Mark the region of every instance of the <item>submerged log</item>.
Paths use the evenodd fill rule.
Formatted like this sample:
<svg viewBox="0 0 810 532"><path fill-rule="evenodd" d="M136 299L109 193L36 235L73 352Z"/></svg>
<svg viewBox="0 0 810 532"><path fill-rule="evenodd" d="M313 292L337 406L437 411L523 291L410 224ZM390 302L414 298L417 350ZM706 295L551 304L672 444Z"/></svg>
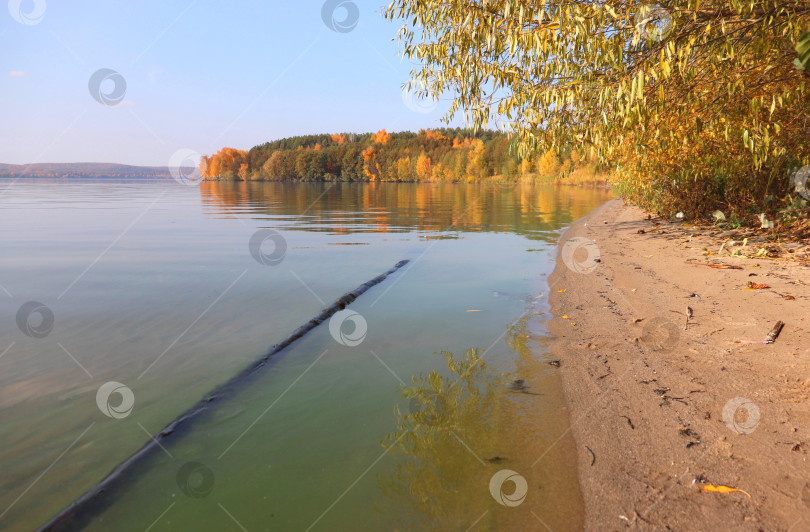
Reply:
<svg viewBox="0 0 810 532"><path fill-rule="evenodd" d="M273 357L352 302L368 290L381 282L410 261L402 260L395 264L392 268L343 295L277 345L269 352L256 360L239 373L204 397L192 407L173 420L126 460L113 469L106 477L41 527L40 531L62 531L82 529L96 516L115 502L123 493L142 473L135 467L143 464L147 458L161 450L164 443L178 438L189 431L193 421L197 421L209 408L211 404L232 396L245 385L247 381Z"/></svg>

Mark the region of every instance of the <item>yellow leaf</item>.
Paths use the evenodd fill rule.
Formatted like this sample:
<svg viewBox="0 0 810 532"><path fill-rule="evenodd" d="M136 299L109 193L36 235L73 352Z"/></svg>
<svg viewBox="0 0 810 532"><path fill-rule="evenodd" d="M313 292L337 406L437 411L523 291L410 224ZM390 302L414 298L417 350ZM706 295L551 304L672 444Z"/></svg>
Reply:
<svg viewBox="0 0 810 532"><path fill-rule="evenodd" d="M565 319L569 319L569 316L567 315L563 315L562 318Z"/></svg>
<svg viewBox="0 0 810 532"><path fill-rule="evenodd" d="M567 290L563 289L558 289L558 292L561 293L565 292Z"/></svg>
<svg viewBox="0 0 810 532"><path fill-rule="evenodd" d="M703 492L726 493L739 492L743 493L750 498L752 496L743 490L723 485L706 485L701 488L702 493Z"/></svg>

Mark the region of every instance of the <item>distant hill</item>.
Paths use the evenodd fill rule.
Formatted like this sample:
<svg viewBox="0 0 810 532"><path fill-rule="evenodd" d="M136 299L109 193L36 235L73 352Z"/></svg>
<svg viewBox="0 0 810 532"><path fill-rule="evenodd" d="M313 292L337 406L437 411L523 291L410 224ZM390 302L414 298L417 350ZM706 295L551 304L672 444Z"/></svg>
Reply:
<svg viewBox="0 0 810 532"><path fill-rule="evenodd" d="M135 166L110 163L41 163L18 165L0 163L0 177L36 177L59 178L106 178L157 179L171 179L172 177L168 167L157 167Z"/></svg>

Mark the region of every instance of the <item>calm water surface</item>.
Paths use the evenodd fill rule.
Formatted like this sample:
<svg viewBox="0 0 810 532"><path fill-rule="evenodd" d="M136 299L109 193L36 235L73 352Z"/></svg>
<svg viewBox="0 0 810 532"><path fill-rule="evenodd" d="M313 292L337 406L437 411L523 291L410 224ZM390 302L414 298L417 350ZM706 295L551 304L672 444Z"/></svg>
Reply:
<svg viewBox="0 0 810 532"><path fill-rule="evenodd" d="M407 258L412 262L350 305L364 320L367 334L357 346L340 345L324 324L275 358L226 401L218 402L191 428L141 465L123 490L100 505L87 530L468 530L581 528L581 503L576 481L575 456L555 373L546 356L546 277L552 271L559 232L608 198L603 190L554 187L472 185L207 183L195 188L168 182L0 180L0 486L0 530L31 530L43 524L104 477L170 421L279 342L338 297ZM248 245L256 230L270 228L282 235L287 251L276 265L264 265L253 258ZM508 502L519 481L505 480L506 505L496 501L489 488L494 474L511 469L527 481L524 501ZM134 406L105 416L101 407L119 408L120 393L98 406L98 388L111 380L131 389ZM450 370L445 352L453 353L451 364L461 364L468 349L478 349L485 363ZM30 314L19 327L21 308L32 300L47 308ZM344 335L358 334L350 322L343 325Z"/></svg>

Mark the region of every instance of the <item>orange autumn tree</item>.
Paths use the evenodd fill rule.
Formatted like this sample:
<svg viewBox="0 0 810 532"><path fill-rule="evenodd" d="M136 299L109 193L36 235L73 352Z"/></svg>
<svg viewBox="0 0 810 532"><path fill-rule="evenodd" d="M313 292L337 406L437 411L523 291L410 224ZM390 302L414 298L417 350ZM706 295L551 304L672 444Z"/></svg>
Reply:
<svg viewBox="0 0 810 532"><path fill-rule="evenodd" d="M376 163L376 154L374 146L372 146L362 152L363 161L364 161L363 167L364 173L368 176L370 181L379 181L380 173Z"/></svg>
<svg viewBox="0 0 810 532"><path fill-rule="evenodd" d="M387 133L386 129L382 129L376 133L373 137L373 142L383 145L387 144L387 142L391 139L391 135Z"/></svg>
<svg viewBox="0 0 810 532"><path fill-rule="evenodd" d="M427 129L425 133L426 140L435 140L440 142L449 140L447 139L449 138L445 136L439 131Z"/></svg>
<svg viewBox="0 0 810 532"><path fill-rule="evenodd" d="M455 149L469 148L471 145L472 139L466 136L462 142L459 137L455 137L452 144L452 148Z"/></svg>
<svg viewBox="0 0 810 532"><path fill-rule="evenodd" d="M225 147L218 152L210 156L205 156L201 157L201 161L200 168L203 178L211 179L220 178L232 179L237 176L243 179L247 177L248 161L248 151Z"/></svg>

